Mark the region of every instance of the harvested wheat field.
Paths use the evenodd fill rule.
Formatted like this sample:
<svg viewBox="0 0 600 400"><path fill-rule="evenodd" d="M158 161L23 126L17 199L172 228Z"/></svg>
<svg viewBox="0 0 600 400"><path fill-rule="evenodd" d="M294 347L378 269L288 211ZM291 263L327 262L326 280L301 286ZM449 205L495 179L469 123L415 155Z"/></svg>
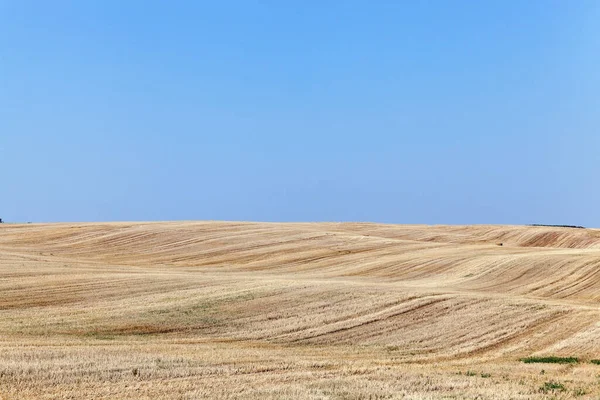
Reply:
<svg viewBox="0 0 600 400"><path fill-rule="evenodd" d="M600 231L588 229L503 226L412 226L357 223L264 223L176 222L172 223L145 223L0 225L0 399L465 399L599 398L600 394L600 366L591 362L600 357ZM524 363L523 357L573 357L560 363Z"/></svg>

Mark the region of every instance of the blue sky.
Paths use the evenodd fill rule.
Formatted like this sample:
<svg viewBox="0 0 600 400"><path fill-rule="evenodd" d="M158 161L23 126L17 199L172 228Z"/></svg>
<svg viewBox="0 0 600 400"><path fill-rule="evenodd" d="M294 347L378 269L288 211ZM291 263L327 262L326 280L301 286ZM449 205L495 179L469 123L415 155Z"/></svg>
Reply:
<svg viewBox="0 0 600 400"><path fill-rule="evenodd" d="M486 223L503 224L552 223L600 226L600 24L600 2L596 1L245 1L52 1L0 0L0 216L8 221L213 220L308 221L371 221L397 223L454 224Z"/></svg>

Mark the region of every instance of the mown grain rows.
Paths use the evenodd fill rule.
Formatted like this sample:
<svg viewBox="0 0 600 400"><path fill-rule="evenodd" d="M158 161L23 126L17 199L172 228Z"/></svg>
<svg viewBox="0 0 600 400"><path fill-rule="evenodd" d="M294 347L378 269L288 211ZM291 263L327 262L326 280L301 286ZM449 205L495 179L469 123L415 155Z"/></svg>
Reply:
<svg viewBox="0 0 600 400"><path fill-rule="evenodd" d="M406 226L344 223L288 224L202 222L9 225L0 228L0 399L95 399L304 398L308 399L417 398L597 398L600 393L600 367L588 361L600 358L600 230L547 227L475 226ZM532 356L578 357L579 363L565 365L525 364L519 359Z"/></svg>

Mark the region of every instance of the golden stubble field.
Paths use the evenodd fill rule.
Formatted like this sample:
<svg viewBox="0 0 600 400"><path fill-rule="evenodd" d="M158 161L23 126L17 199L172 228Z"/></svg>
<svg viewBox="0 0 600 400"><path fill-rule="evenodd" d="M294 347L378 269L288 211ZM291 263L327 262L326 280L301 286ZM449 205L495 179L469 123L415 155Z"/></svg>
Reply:
<svg viewBox="0 0 600 400"><path fill-rule="evenodd" d="M354 223L265 223L176 222L170 223L147 223L0 225L0 400L27 399L485 399L600 398L600 366L589 362L600 357L600 230L505 226L415 226ZM579 357L578 364L525 364L519 359L530 356Z"/></svg>

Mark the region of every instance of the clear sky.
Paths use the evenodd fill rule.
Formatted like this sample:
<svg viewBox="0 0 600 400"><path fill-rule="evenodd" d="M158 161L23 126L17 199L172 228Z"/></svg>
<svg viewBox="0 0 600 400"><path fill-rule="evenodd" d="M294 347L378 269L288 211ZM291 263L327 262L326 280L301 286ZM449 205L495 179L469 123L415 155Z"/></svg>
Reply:
<svg viewBox="0 0 600 400"><path fill-rule="evenodd" d="M211 220L310 221L364 221L437 224L504 223L577 224L600 227L600 0L462 1L46 1L0 0L0 217L10 221Z"/></svg>

